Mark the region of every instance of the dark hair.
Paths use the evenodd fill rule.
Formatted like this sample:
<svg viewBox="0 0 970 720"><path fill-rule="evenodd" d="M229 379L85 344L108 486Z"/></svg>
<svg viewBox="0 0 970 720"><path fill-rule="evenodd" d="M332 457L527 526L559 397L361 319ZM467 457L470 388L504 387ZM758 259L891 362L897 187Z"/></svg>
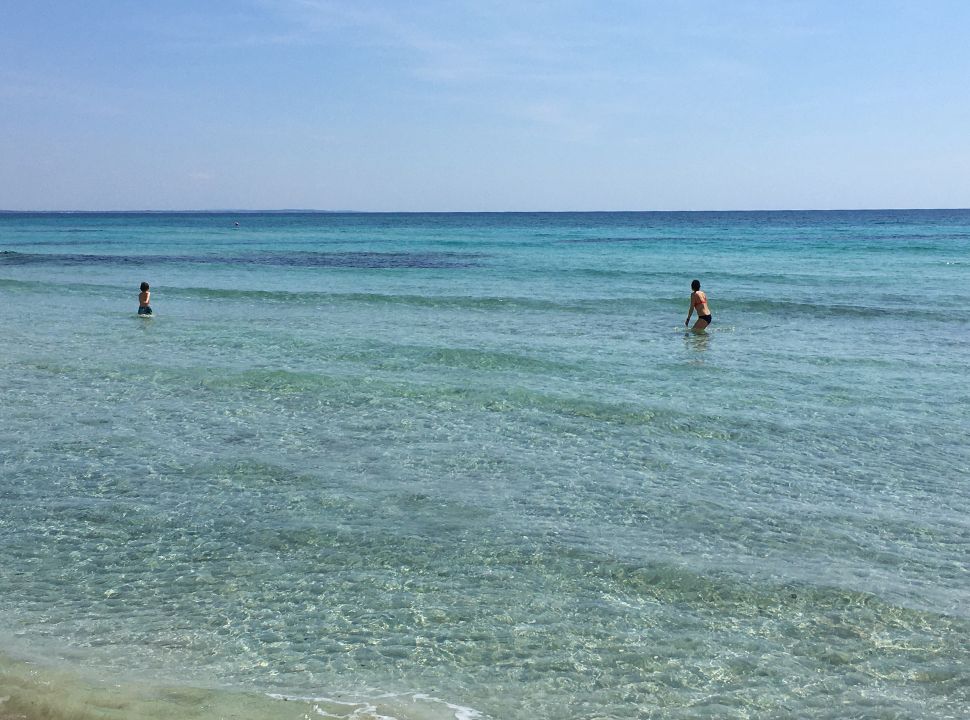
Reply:
<svg viewBox="0 0 970 720"><path fill-rule="evenodd" d="M142 282L140 286L141 291L148 291L150 288L149 283L145 282Z"/></svg>
<svg viewBox="0 0 970 720"><path fill-rule="evenodd" d="M701 284L700 286L700 281L696 279L694 279L691 283L691 287L693 291L697 291L700 290Z"/></svg>

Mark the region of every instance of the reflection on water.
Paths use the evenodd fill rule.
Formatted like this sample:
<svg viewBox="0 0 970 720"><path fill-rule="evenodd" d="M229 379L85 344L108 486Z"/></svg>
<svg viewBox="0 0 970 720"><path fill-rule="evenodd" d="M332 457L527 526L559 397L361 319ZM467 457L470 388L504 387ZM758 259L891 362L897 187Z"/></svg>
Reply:
<svg viewBox="0 0 970 720"><path fill-rule="evenodd" d="M689 330L684 333L684 339L685 349L689 352L707 352L711 336L706 330L697 332Z"/></svg>

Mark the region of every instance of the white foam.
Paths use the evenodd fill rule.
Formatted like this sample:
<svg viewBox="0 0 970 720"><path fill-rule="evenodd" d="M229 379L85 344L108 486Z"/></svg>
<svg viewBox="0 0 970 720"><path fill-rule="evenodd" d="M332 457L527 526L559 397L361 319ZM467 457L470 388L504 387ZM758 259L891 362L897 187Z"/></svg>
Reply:
<svg viewBox="0 0 970 720"><path fill-rule="evenodd" d="M452 703L424 693L389 694L376 696L368 700L342 700L321 696L297 696L269 693L268 697L277 700L313 703L313 710L318 716L340 720L407 720L407 718L383 714L378 707L404 701L444 706L452 713L455 720L478 720L484 717L483 713L473 708ZM330 709L326 709L319 704L331 705Z"/></svg>
<svg viewBox="0 0 970 720"><path fill-rule="evenodd" d="M413 695L414 700L419 700L443 704L454 711L456 720L472 720L483 717L482 713L472 708L458 705L423 694L417 694Z"/></svg>

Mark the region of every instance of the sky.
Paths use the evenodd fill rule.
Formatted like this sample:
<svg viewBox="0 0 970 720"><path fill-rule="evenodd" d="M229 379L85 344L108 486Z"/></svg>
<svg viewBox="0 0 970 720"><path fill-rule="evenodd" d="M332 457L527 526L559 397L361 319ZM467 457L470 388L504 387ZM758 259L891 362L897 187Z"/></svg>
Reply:
<svg viewBox="0 0 970 720"><path fill-rule="evenodd" d="M99 210L298 209L384 211L700 210L970 207L970 3L963 0L880 1L612 0L113 0L0 0L0 210Z"/></svg>

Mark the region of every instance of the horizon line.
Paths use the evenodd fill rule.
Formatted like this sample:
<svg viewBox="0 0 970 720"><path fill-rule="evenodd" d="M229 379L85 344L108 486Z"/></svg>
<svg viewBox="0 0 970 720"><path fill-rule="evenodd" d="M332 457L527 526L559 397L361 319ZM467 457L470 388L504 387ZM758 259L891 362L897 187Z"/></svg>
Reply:
<svg viewBox="0 0 970 720"><path fill-rule="evenodd" d="M0 214L204 214L412 214L588 214L629 213L778 213L805 212L890 212L935 211L967 211L970 207L863 207L855 208L838 208L735 209L698 209L602 210L353 210L349 209L343 210L300 208L252 209L231 208L183 209L102 209L93 210L63 209L0 209Z"/></svg>

